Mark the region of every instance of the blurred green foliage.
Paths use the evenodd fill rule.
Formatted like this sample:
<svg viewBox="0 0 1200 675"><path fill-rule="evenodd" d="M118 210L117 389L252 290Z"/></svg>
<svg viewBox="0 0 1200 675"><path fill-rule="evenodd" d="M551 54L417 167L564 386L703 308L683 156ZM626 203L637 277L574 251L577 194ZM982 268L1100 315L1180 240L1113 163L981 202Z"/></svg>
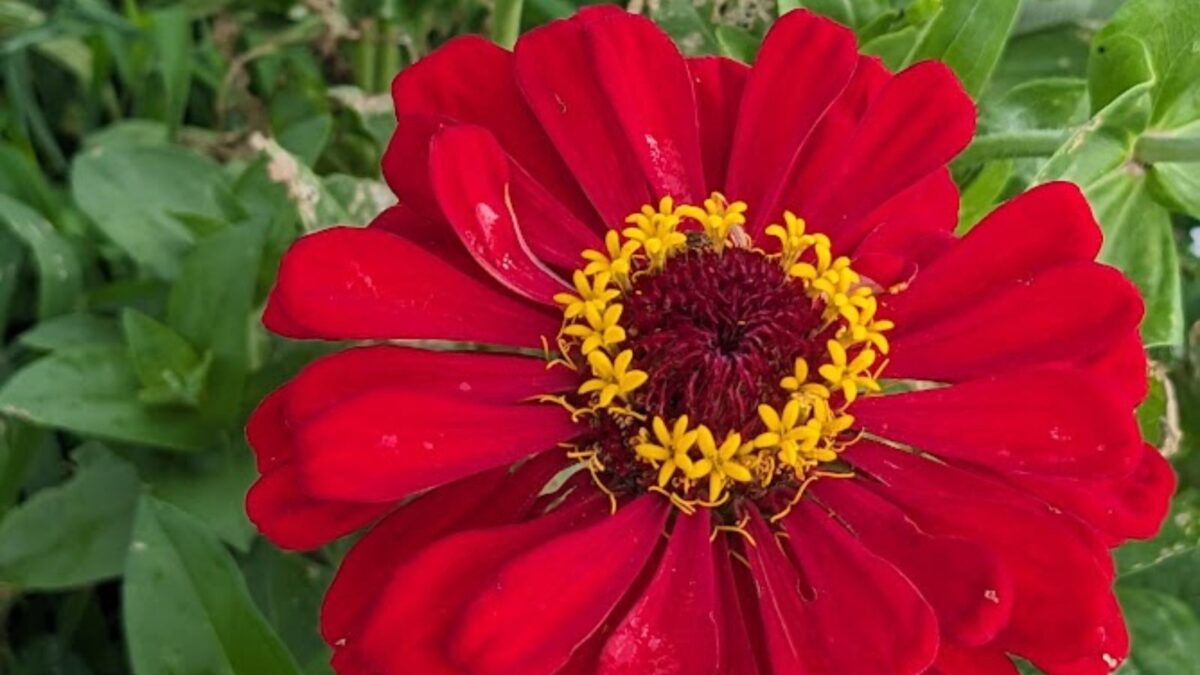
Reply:
<svg viewBox="0 0 1200 675"><path fill-rule="evenodd" d="M0 569L0 672L17 674L328 673L327 652L316 633L316 610L343 544L307 555L280 553L256 536L241 507L255 471L240 430L253 403L329 346L292 343L266 335L258 319L281 252L298 235L337 223L364 223L392 200L377 171L392 125L388 86L392 75L453 35L478 31L508 45L519 31L575 11L578 0L122 0L0 0ZM865 49L896 69L929 57L947 60L979 103L980 134L952 168L963 192L961 227L966 230L995 205L1037 182L1064 177L1083 186L1107 235L1103 257L1129 274L1148 300L1144 334L1154 360L1152 395L1139 413L1146 432L1171 458L1182 478L1179 496L1162 536L1119 550L1119 593L1131 622L1135 653L1123 672L1161 675L1200 674L1200 330L1200 237L1200 7L1192 0L732 0L633 0L630 9L653 15L688 53L717 53L749 61L776 13L802 5L852 26Z"/></svg>

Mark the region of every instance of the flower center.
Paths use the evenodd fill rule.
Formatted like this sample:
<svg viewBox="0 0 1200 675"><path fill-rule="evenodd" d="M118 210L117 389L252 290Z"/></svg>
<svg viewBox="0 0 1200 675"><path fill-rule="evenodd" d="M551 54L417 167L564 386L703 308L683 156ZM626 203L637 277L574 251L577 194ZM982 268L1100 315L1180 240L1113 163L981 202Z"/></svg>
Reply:
<svg viewBox="0 0 1200 675"><path fill-rule="evenodd" d="M626 230L607 234L604 251L584 251L585 267L573 274L576 293L561 293L555 298L565 309L558 356L550 363L580 372L581 384L571 395L545 398L565 407L588 429L568 450L612 498L653 490L667 495L680 509L720 508L746 498L780 517L801 497L806 486L817 477L847 474L837 455L857 438L849 409L859 396L876 392L891 323L876 318L877 299L845 257L833 258L827 236L807 232L804 221L786 212L783 225L771 225L766 233L778 242L773 253L754 248L742 228L746 206L715 193L702 205L676 205L669 197L628 217Z"/></svg>

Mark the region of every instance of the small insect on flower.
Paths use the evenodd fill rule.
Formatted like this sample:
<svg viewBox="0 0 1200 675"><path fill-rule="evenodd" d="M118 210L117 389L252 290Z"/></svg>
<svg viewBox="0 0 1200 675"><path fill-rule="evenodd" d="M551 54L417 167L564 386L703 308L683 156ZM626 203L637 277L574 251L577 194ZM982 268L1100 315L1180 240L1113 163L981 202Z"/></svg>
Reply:
<svg viewBox="0 0 1200 675"><path fill-rule="evenodd" d="M263 318L268 328L290 338L365 342L319 359L260 403L246 430L262 473L247 497L248 514L265 535L284 548L309 550L361 529L329 590L319 620L337 672L345 674L942 674L1015 672L1011 654L1051 672L1108 672L1129 649L1105 548L1157 531L1175 482L1165 459L1142 440L1133 412L1145 392L1140 296L1120 273L1095 261L1101 234L1079 189L1068 183L1043 184L1001 206L961 238L955 235L958 195L946 166L974 134L975 108L947 66L925 61L896 74L857 50L850 30L805 11L786 13L770 29L752 66L717 57L685 58L652 21L599 5L528 32L511 53L477 37L454 39L396 77L393 88L398 124L382 168L399 201L365 228L337 227L304 236L285 254Z"/></svg>

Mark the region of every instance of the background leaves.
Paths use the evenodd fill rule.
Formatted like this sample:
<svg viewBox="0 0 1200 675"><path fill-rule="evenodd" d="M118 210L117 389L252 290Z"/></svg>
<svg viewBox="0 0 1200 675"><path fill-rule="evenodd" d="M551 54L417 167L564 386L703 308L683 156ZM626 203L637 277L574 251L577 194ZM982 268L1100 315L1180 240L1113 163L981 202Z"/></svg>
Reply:
<svg viewBox="0 0 1200 675"><path fill-rule="evenodd" d="M292 343L265 334L258 319L280 255L295 236L340 223L363 224L392 200L377 165L394 125L387 88L394 73L454 35L476 31L508 44L523 30L575 11L580 0L344 0L106 1L9 0L0 7L0 588L0 672L22 674L329 673L328 652L315 631L321 596L346 542L306 555L281 552L258 538L241 507L256 470L241 430L252 404L330 346ZM750 60L777 13L803 7L850 25L864 50L896 70L928 57L947 61L979 104L979 136L951 168L963 194L959 228L967 230L996 205L1036 183L1063 177L1081 183L1107 235L1103 256L1135 280L1148 302L1143 333L1155 362L1151 396L1139 412L1144 431L1167 452L1181 477L1181 491L1161 536L1119 550L1119 597L1130 619L1134 651L1125 672L1160 675L1199 672L1200 619L1200 329L1200 60L1200 12L1190 0L736 0L633 0L628 7L656 18L686 52Z"/></svg>

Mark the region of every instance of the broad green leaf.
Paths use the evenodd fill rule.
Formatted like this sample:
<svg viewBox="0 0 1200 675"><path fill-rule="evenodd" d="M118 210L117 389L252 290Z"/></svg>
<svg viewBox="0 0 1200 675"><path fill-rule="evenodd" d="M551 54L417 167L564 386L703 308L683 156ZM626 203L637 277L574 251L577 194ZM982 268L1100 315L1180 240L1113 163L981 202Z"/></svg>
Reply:
<svg viewBox="0 0 1200 675"><path fill-rule="evenodd" d="M38 452L46 446L46 431L16 420L0 417L0 517L16 502Z"/></svg>
<svg viewBox="0 0 1200 675"><path fill-rule="evenodd" d="M689 55L718 54L719 48L712 24L707 18L701 15L701 9L690 0L663 0L654 6L652 17L672 38L684 54Z"/></svg>
<svg viewBox="0 0 1200 675"><path fill-rule="evenodd" d="M1158 163L1147 168L1148 176L1156 196L1174 210L1185 213L1194 218L1200 219L1200 161L1189 163Z"/></svg>
<svg viewBox="0 0 1200 675"><path fill-rule="evenodd" d="M281 129L278 134L278 141L281 146L310 166L314 165L328 142L333 128L333 117L326 113L320 113L297 121Z"/></svg>
<svg viewBox="0 0 1200 675"><path fill-rule="evenodd" d="M0 581L35 590L56 590L86 584L118 576L123 568L139 491L137 476L132 466L98 445L84 445L76 452L77 472L61 486L44 489L8 513L0 525Z"/></svg>
<svg viewBox="0 0 1200 675"><path fill-rule="evenodd" d="M240 442L204 453L188 455L171 454L148 451L132 451L126 455L138 466L138 472L149 492L157 498L174 505L198 518L214 533L229 545L240 551L247 551L256 532L245 514L245 494L257 475L252 452L244 443Z"/></svg>
<svg viewBox="0 0 1200 675"><path fill-rule="evenodd" d="M760 38L742 28L730 25L718 25L715 29L715 35L721 54L746 63L752 63L759 47Z"/></svg>
<svg viewBox="0 0 1200 675"><path fill-rule="evenodd" d="M214 191L225 182L220 167L207 158L177 146L99 145L76 156L71 171L71 186L76 202L106 235L147 271L163 279L172 279L178 274L182 258L192 246L193 234L172 214L194 214L213 217L221 216Z"/></svg>
<svg viewBox="0 0 1200 675"><path fill-rule="evenodd" d="M1014 37L1008 43L992 77L988 96L1001 94L1019 84L1042 78L1083 78L1086 74L1093 31L1084 26L1072 23Z"/></svg>
<svg viewBox="0 0 1200 675"><path fill-rule="evenodd" d="M1156 128L1171 129L1190 123L1200 118L1200 87L1195 86L1200 78L1200 14L1195 3L1188 0L1128 0L1096 36L1093 55L1100 49L1126 37L1137 39L1145 45L1149 58L1149 65L1157 76L1152 95L1154 103L1153 124Z"/></svg>
<svg viewBox="0 0 1200 675"><path fill-rule="evenodd" d="M861 46L861 51L866 54L878 56L887 67L893 70L898 70L904 67L907 57L912 51L921 34L919 28L912 26L905 26L899 30L881 35L866 42Z"/></svg>
<svg viewBox="0 0 1200 675"><path fill-rule="evenodd" d="M1118 596L1130 632L1131 648L1128 668L1121 670L1139 675L1200 675L1200 661L1197 657L1197 647L1200 643L1200 619L1189 607L1172 596L1151 590L1118 586Z"/></svg>
<svg viewBox="0 0 1200 675"><path fill-rule="evenodd" d="M174 675L180 673L202 673L209 675L300 675L295 661L253 603L244 579L231 556L199 520L174 506L145 495L140 501L126 567L122 602L129 654L135 675Z"/></svg>
<svg viewBox="0 0 1200 675"><path fill-rule="evenodd" d="M780 15L790 10L802 7L850 27L857 31L873 21L876 17L892 8L892 3L887 0L778 0L777 4Z"/></svg>
<svg viewBox="0 0 1200 675"><path fill-rule="evenodd" d="M941 10L927 27L907 59L908 63L929 59L941 60L951 67L958 76L967 92L976 98L983 92L1000 57L1017 16L1020 0L944 0Z"/></svg>
<svg viewBox="0 0 1200 675"><path fill-rule="evenodd" d="M56 351L62 349L115 344L122 343L123 337L120 328L116 321L85 313L73 313L52 318L38 323L18 337L17 341L27 348L42 351Z"/></svg>
<svg viewBox="0 0 1200 675"><path fill-rule="evenodd" d="M1010 160L990 162L975 176L962 192L959 213L960 213L958 230L961 234L968 231L993 209L1000 199L1005 187L1012 177L1014 161Z"/></svg>
<svg viewBox="0 0 1200 675"><path fill-rule="evenodd" d="M319 613L325 591L331 580L331 570L308 556L284 552L260 538L242 566L252 595L261 611L277 631L308 674L328 673L329 650L321 639L317 630Z"/></svg>
<svg viewBox="0 0 1200 675"><path fill-rule="evenodd" d="M356 87L343 85L328 88L328 93L332 100L353 112L364 129L381 149L386 147L395 129L396 121L391 97L386 94L370 94Z"/></svg>
<svg viewBox="0 0 1200 675"><path fill-rule="evenodd" d="M171 7L153 12L150 16L148 33L154 44L158 60L158 67L166 98L164 121L174 130L181 122L185 111L191 83L193 45L191 41L191 19L184 7Z"/></svg>
<svg viewBox="0 0 1200 675"><path fill-rule="evenodd" d="M210 423L195 414L180 410L146 408L137 398L141 386L123 345L68 349L55 352L17 371L0 389L0 412L34 423L107 439L182 451L204 450L211 446L217 433Z"/></svg>
<svg viewBox="0 0 1200 675"><path fill-rule="evenodd" d="M386 185L379 181L340 174L332 174L321 178L321 182L327 193L343 207L349 219L344 224L366 225L382 211L395 203L395 196Z"/></svg>
<svg viewBox="0 0 1200 675"><path fill-rule="evenodd" d="M198 243L187 259L169 297L166 322L199 351L211 354L212 362L208 375L207 394L203 408L220 421L230 421L240 408L240 396L247 368L248 348L251 325L251 311L264 242L265 228L257 223L245 223L208 237Z"/></svg>
<svg viewBox="0 0 1200 675"><path fill-rule="evenodd" d="M203 394L211 359L211 351L202 358L188 341L169 327L130 307L122 315L122 326L131 361L142 386L138 398L147 404L178 405L196 408Z"/></svg>
<svg viewBox="0 0 1200 675"><path fill-rule="evenodd" d="M338 224L352 223L351 215L315 174L311 169L273 140L256 133L250 141L252 147L261 152L268 158L267 173L272 181L285 187L289 198L293 202L305 230L312 231Z"/></svg>
<svg viewBox="0 0 1200 675"><path fill-rule="evenodd" d="M0 223L6 224L10 232L28 248L38 272L39 286L38 313L42 319L76 310L80 304L82 291L82 273L74 250L42 216L25 205L0 193Z"/></svg>
<svg viewBox="0 0 1200 675"><path fill-rule="evenodd" d="M0 332L4 331L8 323L9 317L18 289L18 283L24 256L19 240L7 231L0 229Z"/></svg>
<svg viewBox="0 0 1200 675"><path fill-rule="evenodd" d="M1200 567L1200 494L1193 489L1185 489L1177 494L1172 504L1171 511L1158 535L1151 540L1130 542L1117 549L1116 556L1119 573L1119 584L1126 588L1146 588L1164 593L1181 600L1200 615L1200 576L1195 573Z"/></svg>
<svg viewBox="0 0 1200 675"><path fill-rule="evenodd" d="M1146 303L1146 312L1141 329L1143 339L1148 346L1181 344L1184 333L1181 284L1177 249L1169 213L1152 198L1140 167L1131 164L1086 187L1085 191L1106 237L1098 260L1114 265L1124 271L1138 287Z"/></svg>
<svg viewBox="0 0 1200 675"><path fill-rule="evenodd" d="M1129 87L1078 129L1044 166L1037 180L1065 179L1075 182L1083 188L1105 233L1105 240L1100 259L1118 267L1132 279L1142 293L1148 307L1141 332L1147 345L1180 345L1183 335L1182 294L1178 266L1178 256L1169 213L1154 200L1148 186L1144 167L1131 160L1133 143L1148 121L1151 107L1150 94L1154 80L1146 80ZM1135 66L1114 63L1113 67L1128 73L1142 72ZM1123 58L1136 59L1137 51L1129 51Z"/></svg>

